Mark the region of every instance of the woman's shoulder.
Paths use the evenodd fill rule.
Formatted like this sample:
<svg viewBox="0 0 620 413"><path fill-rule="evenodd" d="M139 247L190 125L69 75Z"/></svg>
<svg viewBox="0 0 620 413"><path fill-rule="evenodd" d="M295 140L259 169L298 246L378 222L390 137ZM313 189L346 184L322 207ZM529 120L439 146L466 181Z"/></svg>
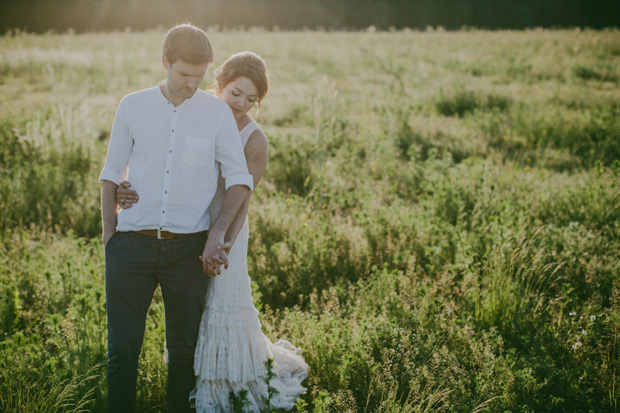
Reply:
<svg viewBox="0 0 620 413"><path fill-rule="evenodd" d="M258 123L250 118L249 117L249 122L241 128L240 133L244 145L244 147L252 136L265 135L262 129ZM265 138L266 140L266 135Z"/></svg>
<svg viewBox="0 0 620 413"><path fill-rule="evenodd" d="M260 125L254 121L253 122L255 123L255 127L253 128L251 133L249 134L249 138L252 139L258 139L267 141L267 137Z"/></svg>
<svg viewBox="0 0 620 413"><path fill-rule="evenodd" d="M246 154L248 152L262 153L267 151L268 143L267 137L263 130L259 126L251 132L248 136L244 143L245 150Z"/></svg>

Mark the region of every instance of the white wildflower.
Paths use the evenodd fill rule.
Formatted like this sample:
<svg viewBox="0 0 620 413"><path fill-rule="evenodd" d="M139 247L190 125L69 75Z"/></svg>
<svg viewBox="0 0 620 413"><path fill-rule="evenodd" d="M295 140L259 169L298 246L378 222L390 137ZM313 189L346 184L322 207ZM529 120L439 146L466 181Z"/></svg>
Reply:
<svg viewBox="0 0 620 413"><path fill-rule="evenodd" d="M569 316L574 317L572 316L576 316L576 312L571 312L570 311Z"/></svg>
<svg viewBox="0 0 620 413"><path fill-rule="evenodd" d="M594 322L596 320L596 316L595 315L591 315L590 317L590 321Z"/></svg>
<svg viewBox="0 0 620 413"><path fill-rule="evenodd" d="M580 348L583 344L581 342L577 341L572 347L573 350L576 350Z"/></svg>
<svg viewBox="0 0 620 413"><path fill-rule="evenodd" d="M587 331L584 329L582 329L581 334L583 335L587 335Z"/></svg>

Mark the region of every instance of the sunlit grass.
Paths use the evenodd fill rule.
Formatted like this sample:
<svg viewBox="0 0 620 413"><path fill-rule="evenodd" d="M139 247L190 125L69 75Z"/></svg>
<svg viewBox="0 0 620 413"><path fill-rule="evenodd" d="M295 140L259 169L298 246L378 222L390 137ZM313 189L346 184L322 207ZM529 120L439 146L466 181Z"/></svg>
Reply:
<svg viewBox="0 0 620 413"><path fill-rule="evenodd" d="M620 38L618 31L324 32L211 32L217 66L232 52L254 50L266 58L273 83L258 116L269 138L270 166L252 200L249 268L265 331L272 339L287 338L302 349L311 371L299 411L330 412L514 411L616 411L618 397L618 312L620 228L620 91ZM137 33L19 35L0 38L0 288L0 411L30 411L38 403L42 410L105 411L105 304L97 177L100 171L116 106L124 94L155 85L165 75L159 64L162 30ZM161 362L163 343L163 306L157 294L151 309L140 370L138 404L142 411L162 411L165 398L165 368ZM212 68L202 86L211 82Z"/></svg>

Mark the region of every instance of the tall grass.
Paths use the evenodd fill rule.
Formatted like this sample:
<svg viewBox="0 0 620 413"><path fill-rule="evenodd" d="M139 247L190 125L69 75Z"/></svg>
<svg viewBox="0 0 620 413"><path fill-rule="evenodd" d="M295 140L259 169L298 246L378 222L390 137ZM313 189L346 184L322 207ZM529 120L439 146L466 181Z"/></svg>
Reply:
<svg viewBox="0 0 620 413"><path fill-rule="evenodd" d="M618 385L620 251L620 129L618 80L620 37L617 31L587 31L330 33L320 32L211 32L218 64L229 54L243 49L258 51L268 61L273 85L258 117L269 138L270 166L252 201L249 269L265 333L273 339L287 338L300 347L309 366L308 391L296 408L300 412L566 411L617 411L620 392ZM18 35L0 37L0 207L0 411L74 411L105 411L105 300L97 182L116 105L123 94L154 85L163 75L157 64L162 32ZM164 338L163 304L158 293L151 307L140 369L138 403L139 411L162 411L165 398L165 369L161 361Z"/></svg>

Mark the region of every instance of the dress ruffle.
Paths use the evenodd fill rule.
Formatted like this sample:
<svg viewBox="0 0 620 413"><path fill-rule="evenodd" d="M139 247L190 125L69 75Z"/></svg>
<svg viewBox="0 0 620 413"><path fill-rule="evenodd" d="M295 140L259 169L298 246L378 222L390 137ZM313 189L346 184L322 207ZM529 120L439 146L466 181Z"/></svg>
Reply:
<svg viewBox="0 0 620 413"><path fill-rule="evenodd" d="M253 306L207 306L202 317L199 337L195 351L194 370L197 377L196 387L190 397L199 413L214 412L231 412L233 408L229 399L231 391L238 395L241 390L247 390L247 412L257 412L263 408L268 389L264 379L267 375L265 363L269 357L273 359L276 376L271 379L270 385L277 390L270 403L271 408L292 409L297 398L307 390L300 384L308 377L308 367L301 355L301 350L285 340L280 340L273 344L262 332L257 311Z"/></svg>
<svg viewBox="0 0 620 413"><path fill-rule="evenodd" d="M264 362L268 357L272 357L269 347L261 330L256 313L243 309L230 317L230 323L226 323L227 316L231 315L229 311L219 312L207 308L204 314L217 314L213 317L204 317L195 353L194 368L196 376L201 379L226 380L236 383L252 381L265 374ZM216 323L210 323L208 318L214 318Z"/></svg>
<svg viewBox="0 0 620 413"><path fill-rule="evenodd" d="M233 407L229 399L231 391L238 396L243 389L247 391L246 399L248 403L243 410L247 412L257 412L264 408L268 391L267 383L262 379L267 376L264 362L268 358L264 358L262 363L258 363L256 359L244 361L254 367L254 379L235 381L224 378L214 379L203 376L198 377L196 387L189 397L195 404L196 412L203 413L212 413L233 412ZM308 367L300 354L300 350L294 347L290 342L283 340L273 343L263 335L263 340L254 344L256 348L262 347L272 354L268 357L273 357L276 375L268 384L277 391L270 400L270 407L275 408L289 410L293 408L298 397L307 390L300 384L308 377ZM241 369L233 368L234 373L238 375L244 375Z"/></svg>

